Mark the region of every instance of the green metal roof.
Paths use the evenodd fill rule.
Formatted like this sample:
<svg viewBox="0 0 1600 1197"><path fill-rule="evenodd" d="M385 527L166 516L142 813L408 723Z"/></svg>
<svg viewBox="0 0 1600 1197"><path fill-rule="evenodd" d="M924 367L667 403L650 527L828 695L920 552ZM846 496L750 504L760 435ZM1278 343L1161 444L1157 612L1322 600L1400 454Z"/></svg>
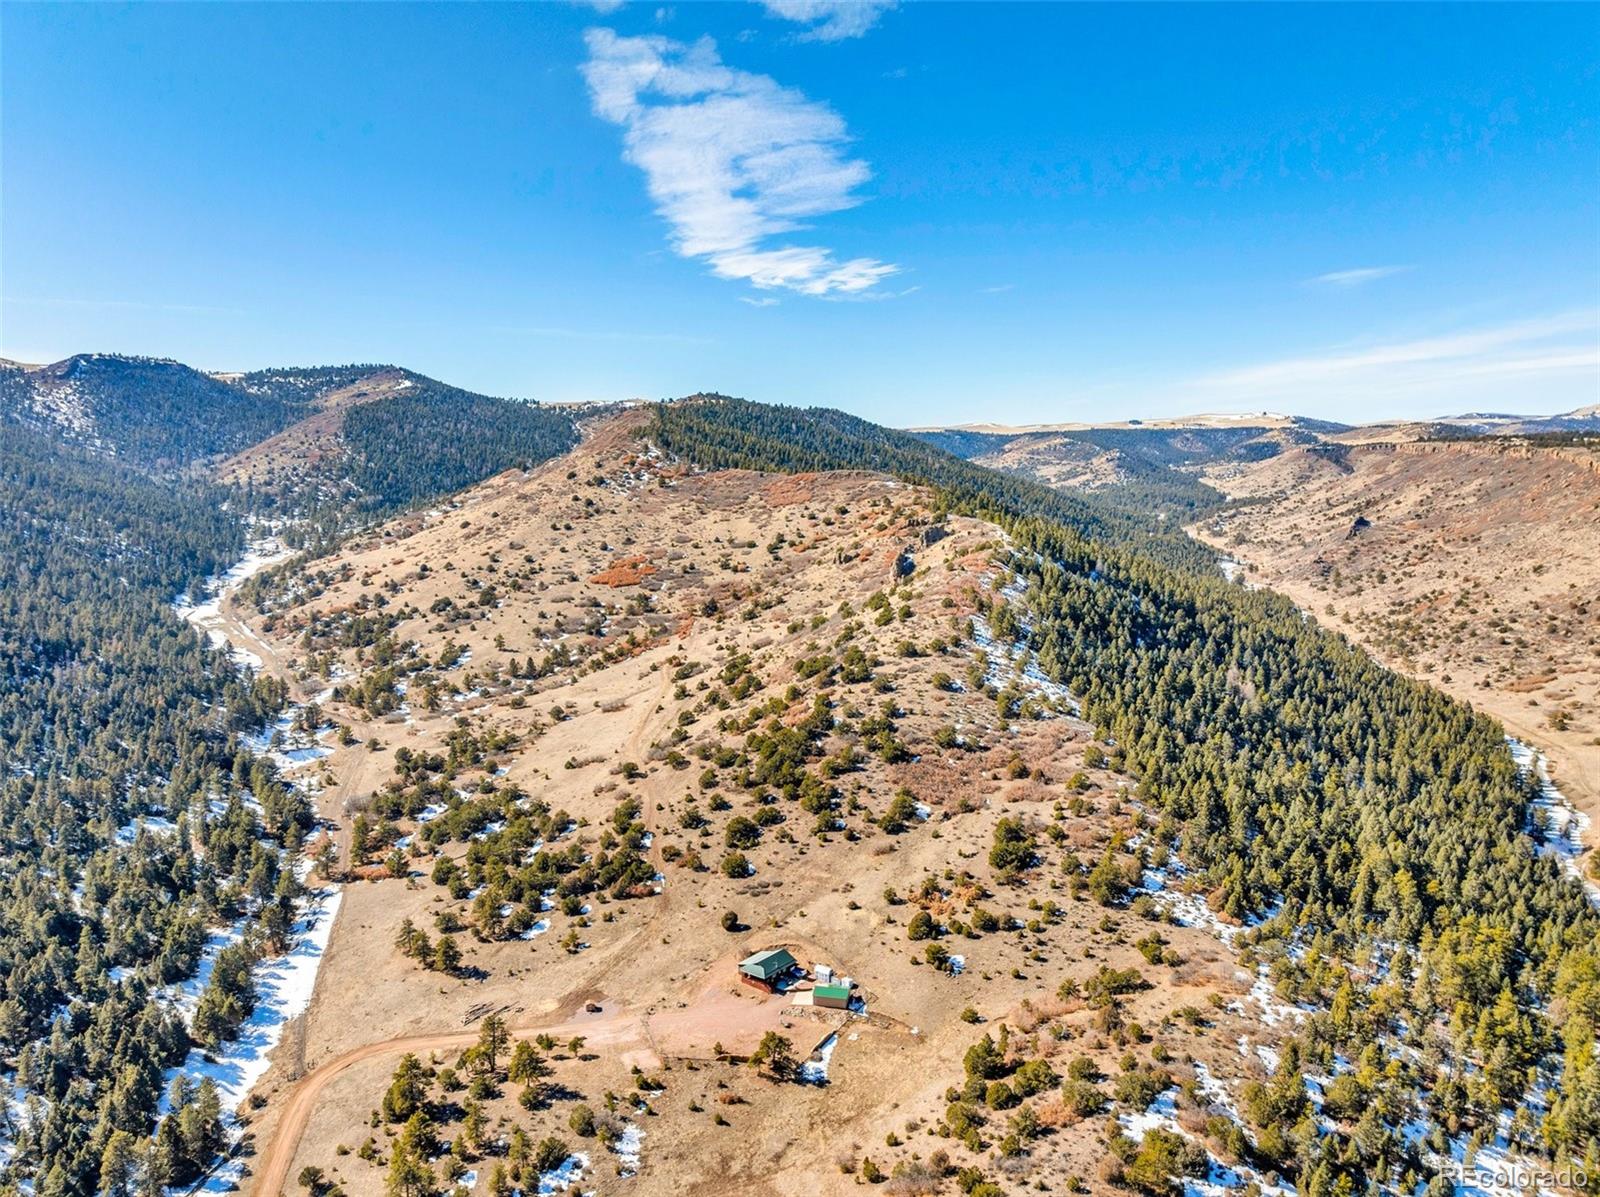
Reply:
<svg viewBox="0 0 1600 1197"><path fill-rule="evenodd" d="M851 991L848 986L838 985L828 985L820 984L813 987L813 996L839 1000L848 1000Z"/></svg>
<svg viewBox="0 0 1600 1197"><path fill-rule="evenodd" d="M798 963L787 949L777 948L755 953L740 962L739 967L741 971L765 981L775 977Z"/></svg>

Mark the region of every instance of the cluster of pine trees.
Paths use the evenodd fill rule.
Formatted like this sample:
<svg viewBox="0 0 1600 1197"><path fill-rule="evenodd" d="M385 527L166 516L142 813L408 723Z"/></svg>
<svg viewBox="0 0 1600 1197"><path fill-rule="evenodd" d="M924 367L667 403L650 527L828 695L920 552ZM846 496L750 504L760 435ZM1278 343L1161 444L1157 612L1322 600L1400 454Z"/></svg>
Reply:
<svg viewBox="0 0 1600 1197"><path fill-rule="evenodd" d="M418 385L380 402L353 407L346 416L342 433L349 456L345 469L369 505L390 511L454 492L508 468L531 466L567 451L578 439L570 417L535 404L491 398L418 377Z"/></svg>

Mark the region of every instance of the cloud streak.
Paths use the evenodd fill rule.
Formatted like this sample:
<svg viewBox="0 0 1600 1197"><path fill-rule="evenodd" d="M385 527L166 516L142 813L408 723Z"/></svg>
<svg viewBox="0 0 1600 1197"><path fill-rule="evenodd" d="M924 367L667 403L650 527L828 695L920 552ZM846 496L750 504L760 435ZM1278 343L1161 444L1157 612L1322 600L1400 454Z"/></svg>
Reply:
<svg viewBox="0 0 1600 1197"><path fill-rule="evenodd" d="M1348 269L1326 273L1307 280L1313 285L1345 290L1352 289L1389 277L1406 272L1412 268L1404 265L1387 265L1383 266Z"/></svg>
<svg viewBox="0 0 1600 1197"><path fill-rule="evenodd" d="M819 297L863 295L900 268L867 256L840 260L829 248L773 242L808 226L808 220L860 204L856 189L870 177L867 164L844 153L849 133L833 109L765 76L725 66L709 38L687 45L661 36L625 37L598 27L585 34L589 57L582 67L596 115L624 129L624 159L641 170L657 210L671 227L673 249L681 256L705 261L717 277Z"/></svg>
<svg viewBox="0 0 1600 1197"><path fill-rule="evenodd" d="M802 40L835 41L861 37L873 28L884 13L896 7L896 0L762 0L763 6L770 16L811 26L799 36Z"/></svg>
<svg viewBox="0 0 1600 1197"><path fill-rule="evenodd" d="M1477 393L1499 386L1515 390L1543 381L1600 379L1600 311L1584 310L1423 338L1358 347L1341 347L1319 354L1291 357L1217 373L1198 380L1198 386L1215 394L1224 392L1240 399L1280 399L1287 401L1358 399L1381 396L1445 397L1464 389Z"/></svg>

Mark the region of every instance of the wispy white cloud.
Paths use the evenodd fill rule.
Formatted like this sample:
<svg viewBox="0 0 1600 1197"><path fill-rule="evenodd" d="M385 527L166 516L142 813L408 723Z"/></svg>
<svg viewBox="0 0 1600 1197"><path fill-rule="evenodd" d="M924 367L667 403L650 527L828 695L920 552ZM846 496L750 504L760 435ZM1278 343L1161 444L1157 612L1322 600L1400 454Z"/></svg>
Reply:
<svg viewBox="0 0 1600 1197"><path fill-rule="evenodd" d="M1440 399L1491 396L1501 387L1509 398L1526 386L1564 383L1579 386L1600 384L1600 310L1583 310L1421 338L1362 346L1343 346L1321 353L1291 357L1216 373L1198 380L1197 387L1214 395L1228 395L1241 401L1272 398L1301 403L1382 398Z"/></svg>
<svg viewBox="0 0 1600 1197"><path fill-rule="evenodd" d="M710 38L688 45L660 36L626 37L598 27L585 34L590 56L583 68L596 114L624 129L624 158L644 171L650 196L672 228L673 247L681 256L706 260L717 277L744 280L761 289L786 289L813 296L858 296L900 270L896 265L865 257L841 260L823 246L772 245L773 239L806 227L807 219L847 209L861 202L855 190L870 177L866 162L846 157L847 128L833 109L765 76L725 66Z"/></svg>
<svg viewBox="0 0 1600 1197"><path fill-rule="evenodd" d="M1307 281L1311 284L1339 289L1353 289L1369 283L1409 271L1412 267L1404 265L1386 265L1380 266L1340 270L1322 274Z"/></svg>
<svg viewBox="0 0 1600 1197"><path fill-rule="evenodd" d="M766 308L779 305L781 301L774 297L762 296L758 297L746 296L740 296L740 301L750 306L760 308Z"/></svg>
<svg viewBox="0 0 1600 1197"><path fill-rule="evenodd" d="M761 0L764 8L774 17L809 26L800 36L803 40L833 41L861 37L874 27L883 14L896 6L896 0Z"/></svg>
<svg viewBox="0 0 1600 1197"><path fill-rule="evenodd" d="M1013 290L1015 286L1013 282L986 286L979 289L980 294L1001 294Z"/></svg>
<svg viewBox="0 0 1600 1197"><path fill-rule="evenodd" d="M621 9L627 0L577 0L578 3L583 4L604 15L609 15Z"/></svg>

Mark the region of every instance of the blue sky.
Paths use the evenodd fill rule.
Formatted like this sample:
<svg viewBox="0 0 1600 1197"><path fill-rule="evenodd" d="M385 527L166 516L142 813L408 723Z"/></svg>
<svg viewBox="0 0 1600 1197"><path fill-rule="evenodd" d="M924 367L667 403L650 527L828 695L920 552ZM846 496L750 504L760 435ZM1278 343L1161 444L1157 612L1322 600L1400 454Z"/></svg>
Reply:
<svg viewBox="0 0 1600 1197"><path fill-rule="evenodd" d="M895 424L1093 420L1219 410L1285 410L1347 420L1489 409L1551 411L1600 401L1600 24L1595 6L841 4L826 0L728 4L356 5L5 5L0 21L0 355L39 362L86 350L156 353L210 368L389 360L477 390L557 400L671 396L708 388L770 401L831 404Z"/></svg>

